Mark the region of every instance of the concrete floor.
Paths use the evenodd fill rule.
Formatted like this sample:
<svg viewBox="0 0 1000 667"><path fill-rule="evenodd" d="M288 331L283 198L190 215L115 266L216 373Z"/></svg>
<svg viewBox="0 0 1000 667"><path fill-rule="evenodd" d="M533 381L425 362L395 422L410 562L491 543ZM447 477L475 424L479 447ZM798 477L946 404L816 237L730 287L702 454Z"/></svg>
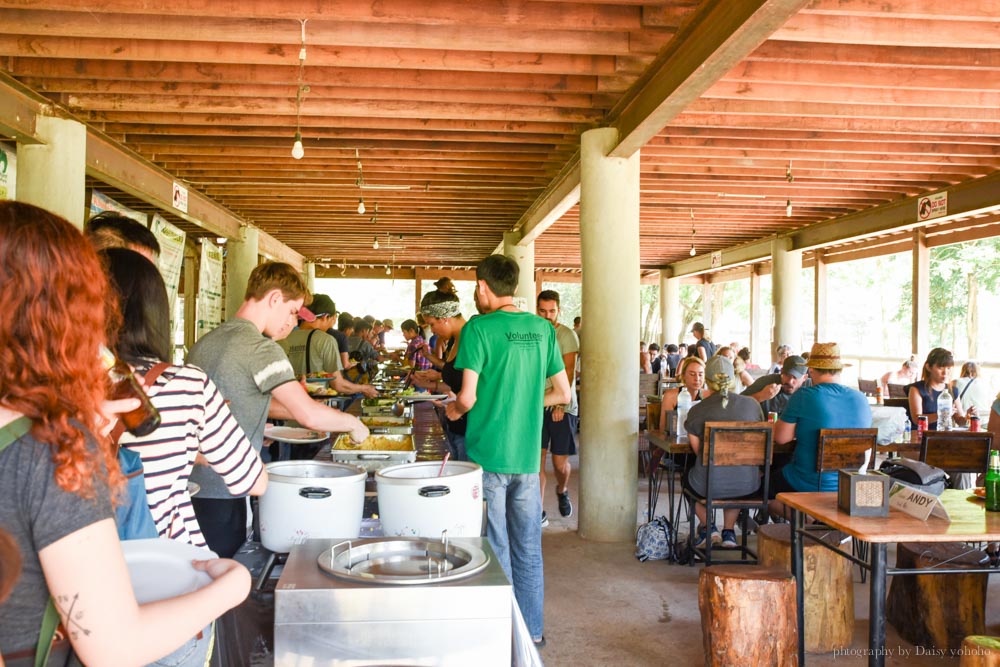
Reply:
<svg viewBox="0 0 1000 667"><path fill-rule="evenodd" d="M566 520L560 517L557 507L553 474L549 463L547 495L543 502L551 524L542 530L546 580L545 631L547 645L540 653L547 667L690 665L704 665L697 585L700 564L693 567L669 564L663 561L639 562L634 556L634 544L606 544L584 541L577 536L577 513ZM867 664L868 585L862 585L855 567L855 612L854 655L807 654L807 665L846 667ZM958 659L929 656L899 638L892 627L888 629L886 665L958 665ZM1000 610L997 605L987 605L987 633L1000 635ZM645 521L647 491L645 479L639 479L639 521ZM1000 597L1000 578L992 577L988 601ZM570 493L575 505L579 496L575 474L570 481ZM666 491L664 487L657 509L666 512ZM579 463L576 457L571 458L575 471ZM888 563L896 562L891 549ZM685 535L688 529L682 524L679 531Z"/></svg>

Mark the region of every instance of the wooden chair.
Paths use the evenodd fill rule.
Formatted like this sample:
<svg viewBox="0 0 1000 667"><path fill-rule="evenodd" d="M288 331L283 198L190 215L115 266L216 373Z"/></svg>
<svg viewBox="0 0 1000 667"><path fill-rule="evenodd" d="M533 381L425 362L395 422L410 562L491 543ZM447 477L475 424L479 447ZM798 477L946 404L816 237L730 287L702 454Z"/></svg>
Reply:
<svg viewBox="0 0 1000 667"><path fill-rule="evenodd" d="M907 398L907 392L906 385L898 384L893 384L891 383L887 385L888 389L888 398Z"/></svg>
<svg viewBox="0 0 1000 667"><path fill-rule="evenodd" d="M905 397L900 398L885 398L883 402L885 406L896 407L900 407L909 410L909 400Z"/></svg>
<svg viewBox="0 0 1000 667"><path fill-rule="evenodd" d="M640 425L644 423L646 416L647 396L652 395L659 395L659 376L655 374L640 373L638 389L639 393L639 421Z"/></svg>
<svg viewBox="0 0 1000 667"><path fill-rule="evenodd" d="M877 450L876 443L879 429L871 428L869 429L821 429L818 436L817 449L817 473L821 473L842 469L858 469L863 464L867 452L869 459L869 465L874 467ZM868 544L857 540L852 540L852 553L863 560L868 554ZM861 582L865 582L867 574L865 568L860 568Z"/></svg>
<svg viewBox="0 0 1000 667"><path fill-rule="evenodd" d="M876 380L865 380L859 378L858 385L860 391L867 396L875 396L877 391L878 383Z"/></svg>
<svg viewBox="0 0 1000 667"><path fill-rule="evenodd" d="M757 564L757 554L749 549L747 520L750 510L767 511L767 491L769 487L772 455L773 451L772 426L769 422L706 422L701 456L706 468L706 494L703 499L690 489L684 488L684 496L688 501L689 536L688 545L692 555L691 564L696 556L708 565L712 565L712 545L710 536L702 547L694 547L696 529L695 503L704 502L707 520L711 523L716 510L737 509L749 511L743 513L741 521L742 538L740 564ZM719 469L733 466L759 466L762 470L762 486L758 491L746 497L729 499L716 499L712 493L712 473L719 474Z"/></svg>
<svg viewBox="0 0 1000 667"><path fill-rule="evenodd" d="M949 473L986 473L989 454L993 440L993 433L987 431L979 432L957 431L926 431L922 434L919 460L942 469Z"/></svg>

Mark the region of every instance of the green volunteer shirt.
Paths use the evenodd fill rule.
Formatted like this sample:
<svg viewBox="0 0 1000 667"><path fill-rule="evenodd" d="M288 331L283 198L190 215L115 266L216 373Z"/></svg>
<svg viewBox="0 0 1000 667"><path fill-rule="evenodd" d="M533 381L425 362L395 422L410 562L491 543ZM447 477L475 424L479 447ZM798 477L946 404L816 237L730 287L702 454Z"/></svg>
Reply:
<svg viewBox="0 0 1000 667"><path fill-rule="evenodd" d="M545 379L565 370L553 326L546 320L532 313L497 311L470 319L463 329L455 364L456 368L468 369L478 373L476 402L468 416L466 447L470 459L482 466L485 471L506 474L530 474L539 472L538 436L542 427Z"/></svg>

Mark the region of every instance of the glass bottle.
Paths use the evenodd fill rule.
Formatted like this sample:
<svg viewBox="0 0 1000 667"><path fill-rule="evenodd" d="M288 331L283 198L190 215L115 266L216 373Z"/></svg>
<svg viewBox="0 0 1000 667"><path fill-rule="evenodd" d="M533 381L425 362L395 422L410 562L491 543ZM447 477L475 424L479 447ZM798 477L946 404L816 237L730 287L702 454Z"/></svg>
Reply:
<svg viewBox="0 0 1000 667"><path fill-rule="evenodd" d="M118 415L128 432L138 437L147 435L157 429L161 422L161 418L157 409L150 401L147 395L137 380L128 364L119 359L108 348L101 346L100 356L102 363L108 371L109 381L108 399L113 400L135 398L140 401L140 405L131 411Z"/></svg>
<svg viewBox="0 0 1000 667"><path fill-rule="evenodd" d="M952 408L953 398L946 386L938 397L937 424L937 431L947 431L952 429Z"/></svg>
<svg viewBox="0 0 1000 667"><path fill-rule="evenodd" d="M989 464L987 473L985 477L985 506L987 511L1000 511L1000 453L996 450L991 450L989 460Z"/></svg>

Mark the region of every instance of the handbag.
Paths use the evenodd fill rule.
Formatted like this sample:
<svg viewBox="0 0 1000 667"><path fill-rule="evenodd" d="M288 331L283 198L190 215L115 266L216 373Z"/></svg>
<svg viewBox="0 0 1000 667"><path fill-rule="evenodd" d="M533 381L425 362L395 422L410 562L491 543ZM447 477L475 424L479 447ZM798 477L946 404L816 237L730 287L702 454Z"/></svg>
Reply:
<svg viewBox="0 0 1000 667"><path fill-rule="evenodd" d="M880 467L879 471L889 475L894 481L934 495L940 495L946 487L948 476L944 470L919 461L905 458L885 460Z"/></svg>
<svg viewBox="0 0 1000 667"><path fill-rule="evenodd" d="M674 531L670 521L662 515L640 526L637 531L637 545L635 555L642 563L648 560L672 560L674 556Z"/></svg>

